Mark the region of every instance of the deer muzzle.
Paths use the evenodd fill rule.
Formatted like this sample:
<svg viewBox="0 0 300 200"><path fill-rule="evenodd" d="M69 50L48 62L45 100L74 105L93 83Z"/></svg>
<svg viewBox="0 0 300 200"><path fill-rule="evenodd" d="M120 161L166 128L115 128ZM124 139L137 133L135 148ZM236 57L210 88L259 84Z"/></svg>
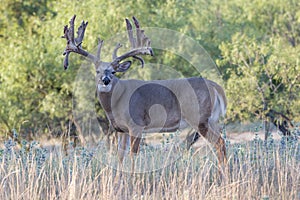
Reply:
<svg viewBox="0 0 300 200"><path fill-rule="evenodd" d="M103 81L104 85L108 85L110 82L111 81L110 78L106 77L102 78L102 83Z"/></svg>

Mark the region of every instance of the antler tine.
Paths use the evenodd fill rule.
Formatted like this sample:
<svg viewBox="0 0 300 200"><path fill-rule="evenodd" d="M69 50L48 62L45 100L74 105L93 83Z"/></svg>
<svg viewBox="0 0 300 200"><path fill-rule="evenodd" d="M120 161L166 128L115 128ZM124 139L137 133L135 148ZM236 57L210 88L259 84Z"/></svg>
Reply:
<svg viewBox="0 0 300 200"><path fill-rule="evenodd" d="M126 18L126 20L125 18L127 28L128 36L131 46L132 49L136 48L136 44L135 39L133 35L132 26L130 21Z"/></svg>
<svg viewBox="0 0 300 200"><path fill-rule="evenodd" d="M136 42L136 47L141 47L142 43L141 42L141 37L143 30L140 29L140 26L138 21L133 15L132 19L133 18L134 23L136 27L136 33L137 37Z"/></svg>
<svg viewBox="0 0 300 200"><path fill-rule="evenodd" d="M141 57L137 56L134 56L132 57L140 61L141 63L141 67L143 68L144 67L144 63L145 63L143 59Z"/></svg>
<svg viewBox="0 0 300 200"><path fill-rule="evenodd" d="M67 25L66 25L64 30L65 36L69 41L73 42L74 40L74 22L76 18L76 15L74 15L70 20L69 22L70 26L70 27L69 29Z"/></svg>
<svg viewBox="0 0 300 200"><path fill-rule="evenodd" d="M100 61L100 59L101 49L104 41L99 38L98 39L97 53L97 55L96 56L99 61Z"/></svg>
<svg viewBox="0 0 300 200"><path fill-rule="evenodd" d="M125 22L126 20L126 24L128 35L129 41L131 45L131 48L134 49L135 47L135 41L132 30L132 26L129 20L126 17ZM113 54L112 57L114 61L117 57L117 53L118 49L122 47L122 45L118 43L113 51Z"/></svg>
<svg viewBox="0 0 300 200"><path fill-rule="evenodd" d="M70 52L66 52L65 54L65 51L63 55L65 55L64 62L63 61L64 65L64 69L67 70L68 69L69 63L68 61Z"/></svg>
<svg viewBox="0 0 300 200"><path fill-rule="evenodd" d="M118 43L113 51L112 59L115 60L117 57L117 53L118 49L122 47L123 46L119 43Z"/></svg>
<svg viewBox="0 0 300 200"><path fill-rule="evenodd" d="M134 22L136 29L136 37L137 35L136 43L136 47L142 47L144 46L142 42L142 38L145 37L144 32L145 31L140 29L140 25L139 22L135 16L132 17L132 18ZM144 58L142 58L138 56L134 56L132 57L140 61L141 62L141 66L142 68L144 67L144 63L145 63L143 59Z"/></svg>
<svg viewBox="0 0 300 200"><path fill-rule="evenodd" d="M132 25L128 19L126 17L126 20L125 18L128 35L129 41L131 45L131 50L124 54L118 57L117 56L117 51L120 47L121 46L117 45L113 53L113 60L112 65L116 67L119 65L119 62L129 57L132 57L140 61L142 65L143 68L144 64L144 60L140 57L137 55L149 55L153 56L153 51L150 45L150 39L144 34L144 30L140 29L140 25L138 21L134 16L133 19L136 29L136 38L134 38L133 34Z"/></svg>
<svg viewBox="0 0 300 200"><path fill-rule="evenodd" d="M83 49L82 49L81 45L83 40L85 31L88 24L88 22L84 22L84 20L79 27L77 32L77 36L74 40L74 23L76 16L75 14L71 19L69 23L70 25L70 27L69 28L67 24L64 28L64 34L63 38L66 38L67 42L67 45L64 51L63 55L65 55L64 62L64 68L67 69L69 64L68 60L69 58L69 54L72 52L82 55L86 57L90 60L95 64L96 64L100 61L97 57L92 54L91 54ZM99 45L100 47L101 49L101 45ZM100 58L100 53L99 56Z"/></svg>
<svg viewBox="0 0 300 200"><path fill-rule="evenodd" d="M68 25L65 25L64 28L64 36L63 34L62 38L66 38L67 42L67 46L71 43L72 42L74 42L74 23L76 16L75 14L70 20L69 22L70 26L70 28L68 28ZM67 52L67 47L66 48L64 51L63 55L65 55L64 62L63 61L64 65L64 66L65 71L68 67L69 63L68 61L70 52L68 50Z"/></svg>
<svg viewBox="0 0 300 200"><path fill-rule="evenodd" d="M85 23L83 20L82 22L78 29L77 34L77 38L75 38L75 42L77 46L80 46L82 43L84 36L85 31L88 24L88 22ZM74 21L73 23L73 28L74 26Z"/></svg>
<svg viewBox="0 0 300 200"><path fill-rule="evenodd" d="M137 41L137 47L148 47L151 52L151 56L155 55L154 54L151 47L151 42L149 38L145 35L145 31L142 29L140 29L139 21L138 21L136 17L133 16L133 19L136 27Z"/></svg>

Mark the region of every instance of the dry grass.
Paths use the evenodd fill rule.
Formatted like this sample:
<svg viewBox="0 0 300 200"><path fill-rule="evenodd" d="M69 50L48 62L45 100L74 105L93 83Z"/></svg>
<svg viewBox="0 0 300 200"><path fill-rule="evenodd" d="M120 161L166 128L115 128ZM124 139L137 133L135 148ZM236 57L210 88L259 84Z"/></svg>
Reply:
<svg viewBox="0 0 300 200"><path fill-rule="evenodd" d="M105 153L104 149L100 148L92 152L82 148L75 149L67 157L57 149L51 151L38 147L35 143L31 143L29 150L23 149L17 149L12 141L6 141L4 149L0 153L0 199L244 199L300 199L300 146L298 140L288 140L275 141L271 139L266 143L258 138L244 144L228 144L229 172L223 179L219 178L216 160L212 152L208 153L190 151L184 153L173 162L152 172L132 174L115 170L108 166L113 166L115 162L111 162ZM146 158L146 162L140 166L149 165L156 159L167 160L168 153L164 153L149 149L155 153Z"/></svg>

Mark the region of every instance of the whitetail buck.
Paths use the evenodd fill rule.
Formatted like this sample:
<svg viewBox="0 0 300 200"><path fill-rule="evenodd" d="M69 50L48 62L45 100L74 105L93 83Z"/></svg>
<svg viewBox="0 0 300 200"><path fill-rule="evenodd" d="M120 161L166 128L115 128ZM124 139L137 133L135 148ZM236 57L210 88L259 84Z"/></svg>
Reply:
<svg viewBox="0 0 300 200"><path fill-rule="evenodd" d="M132 26L129 20L126 19L127 28L131 49L121 56L117 56L117 51L121 46L119 43L114 49L111 62L105 62L101 60L100 54L103 41L99 39L97 51L96 55L91 54L82 48L82 43L86 27L88 23L83 21L77 31L78 36L74 39L74 27L75 15L70 21L70 27L65 26L64 31L64 37L67 41L65 52L64 66L67 70L69 53L73 52L85 56L95 64L97 93L100 102L113 128L119 132L118 145L118 153L120 164L123 160L125 151L128 147L130 142L130 153L132 157L138 152L141 139L142 133L161 132L170 132L182 129L189 126L198 131L189 138L191 144L199 137L198 132L212 144L216 147L219 163L226 164L226 150L224 141L220 134L220 129L217 124L220 115L225 115L226 107L226 99L224 91L221 86L212 81L202 78L197 77L180 79L147 81L137 80L120 80L114 74L120 72L124 72L129 69L131 65L131 61L122 61L130 57L139 60L143 67L144 61L139 55L149 55L153 56L153 51L150 45L150 40L140 28L139 22L133 17L134 22L136 29L136 39L134 36Z"/></svg>

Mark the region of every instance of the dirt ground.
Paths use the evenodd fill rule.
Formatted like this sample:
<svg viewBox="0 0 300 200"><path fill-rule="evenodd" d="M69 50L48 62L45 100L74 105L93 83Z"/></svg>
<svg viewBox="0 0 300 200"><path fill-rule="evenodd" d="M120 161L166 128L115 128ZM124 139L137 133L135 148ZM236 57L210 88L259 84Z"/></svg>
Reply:
<svg viewBox="0 0 300 200"><path fill-rule="evenodd" d="M251 132L233 133L228 133L227 136L227 140L229 140L231 144L236 143L240 143L247 142L253 140L257 135L260 139L264 140L265 136L265 133L262 131L261 131L254 133L255 132ZM278 140L282 137L277 131L273 131L272 134L272 136L274 140Z"/></svg>
<svg viewBox="0 0 300 200"><path fill-rule="evenodd" d="M226 138L231 144L240 143L244 143L248 142L252 140L257 136L264 141L265 134L261 124L259 123L252 123L250 124L234 124L226 125ZM149 145L153 145L155 146L162 143L162 141L167 141L167 134L159 133L155 133L145 137L146 138L144 142ZM42 147L49 147L56 148L61 146L61 139L59 138L46 139L42 137L36 139ZM282 136L280 132L273 126L270 130L274 140L280 140ZM201 137L193 146L195 148L208 145L207 141ZM185 136L192 130L187 130L180 133L180 137L184 140ZM4 143L0 142L0 148L4 148ZM98 142L106 142L102 139L98 138Z"/></svg>

